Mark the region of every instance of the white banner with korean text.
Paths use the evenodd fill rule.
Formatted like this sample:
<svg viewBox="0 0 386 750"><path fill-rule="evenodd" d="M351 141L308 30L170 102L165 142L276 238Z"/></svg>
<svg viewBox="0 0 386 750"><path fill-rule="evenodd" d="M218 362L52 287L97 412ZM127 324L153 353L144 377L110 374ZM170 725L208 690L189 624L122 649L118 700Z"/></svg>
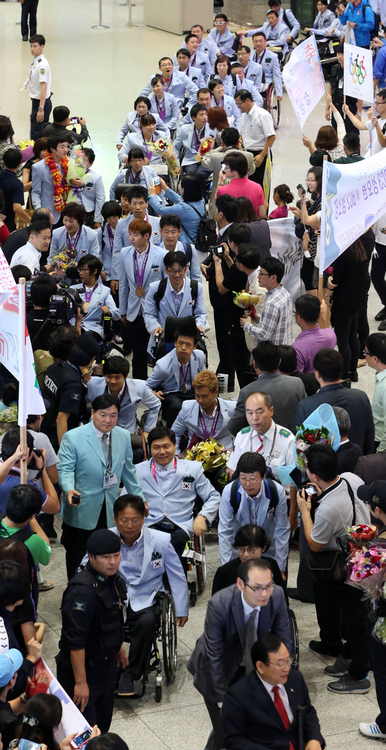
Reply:
<svg viewBox="0 0 386 750"><path fill-rule="evenodd" d="M315 37L311 36L296 47L292 53L288 63L284 67L282 74L283 80L300 127L303 133L303 127L309 115L322 97L326 93L324 78Z"/></svg>

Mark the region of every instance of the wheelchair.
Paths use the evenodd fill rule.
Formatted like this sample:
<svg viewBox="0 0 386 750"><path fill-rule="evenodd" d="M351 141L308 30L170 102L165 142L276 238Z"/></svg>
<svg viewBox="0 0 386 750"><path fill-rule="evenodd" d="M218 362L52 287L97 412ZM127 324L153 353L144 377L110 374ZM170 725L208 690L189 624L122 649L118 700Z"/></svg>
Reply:
<svg viewBox="0 0 386 750"><path fill-rule="evenodd" d="M149 678L150 673L155 672L155 700L158 704L161 701L163 685L162 664L167 684L171 682L175 675L177 667L177 629L174 602L171 593L167 592L159 592L156 597L157 602L157 619L156 630L153 643L146 660L141 681L141 692L136 694L133 698L140 698L144 695ZM129 628L125 623L124 630L124 642L130 642ZM160 649L159 642L162 644ZM162 649L162 659L161 656L161 647Z"/></svg>
<svg viewBox="0 0 386 750"><path fill-rule="evenodd" d="M275 131L279 127L281 116L281 102L277 100L277 98L273 82L268 84L266 91L260 91L264 101L263 105L266 110L271 114Z"/></svg>
<svg viewBox="0 0 386 750"><path fill-rule="evenodd" d="M198 597L197 593L202 594L205 588L207 577L206 554L205 535L198 536L194 534L193 540L188 541L183 556L186 560L188 564L188 571L195 569L196 575L196 581L188 581L190 606L195 606Z"/></svg>

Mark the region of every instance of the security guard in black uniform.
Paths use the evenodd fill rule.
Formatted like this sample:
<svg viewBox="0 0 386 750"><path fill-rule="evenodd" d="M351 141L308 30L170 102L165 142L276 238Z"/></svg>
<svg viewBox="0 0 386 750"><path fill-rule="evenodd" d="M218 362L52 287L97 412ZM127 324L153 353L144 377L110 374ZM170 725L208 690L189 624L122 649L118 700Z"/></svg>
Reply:
<svg viewBox="0 0 386 750"><path fill-rule="evenodd" d="M86 400L87 388L83 377L88 374L93 363L100 352L100 347L90 332L80 335L71 351L67 361L58 361L48 367L44 377L43 397L46 404L46 412L42 422L41 429L50 439L55 451L58 451L63 434L69 430L78 427L86 407Z"/></svg>
<svg viewBox="0 0 386 750"><path fill-rule="evenodd" d="M91 726L98 725L102 733L109 731L113 709L116 666L123 668L128 667L128 659L123 645L124 603L126 596L126 586L118 571L121 558L119 536L104 528L92 533L88 540L87 549L89 560L84 568L71 579L64 593L61 607L62 615L62 631L59 645L60 651L56 658L57 664L57 679L79 708Z"/></svg>

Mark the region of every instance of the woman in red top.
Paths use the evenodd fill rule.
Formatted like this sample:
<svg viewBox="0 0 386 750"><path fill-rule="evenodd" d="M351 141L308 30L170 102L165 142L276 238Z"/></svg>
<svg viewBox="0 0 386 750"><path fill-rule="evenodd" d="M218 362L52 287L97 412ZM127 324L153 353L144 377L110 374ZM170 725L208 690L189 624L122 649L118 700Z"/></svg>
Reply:
<svg viewBox="0 0 386 750"><path fill-rule="evenodd" d="M268 217L269 219L288 218L288 211L287 204L291 203L295 199L289 188L287 184L281 184L274 189L273 198L275 203L278 208L274 209Z"/></svg>
<svg viewBox="0 0 386 750"><path fill-rule="evenodd" d="M3 246L10 233L8 228L2 220L2 216L4 217L3 210L4 212L5 204L2 190L0 190L0 247Z"/></svg>
<svg viewBox="0 0 386 750"><path fill-rule="evenodd" d="M219 186L217 190L217 196L225 194L229 194L237 198L243 196L248 198L251 202L259 218L266 218L266 213L264 193L261 185L248 179L248 162L245 156L241 153L231 153L224 156L223 163L223 169L220 173L219 178Z"/></svg>

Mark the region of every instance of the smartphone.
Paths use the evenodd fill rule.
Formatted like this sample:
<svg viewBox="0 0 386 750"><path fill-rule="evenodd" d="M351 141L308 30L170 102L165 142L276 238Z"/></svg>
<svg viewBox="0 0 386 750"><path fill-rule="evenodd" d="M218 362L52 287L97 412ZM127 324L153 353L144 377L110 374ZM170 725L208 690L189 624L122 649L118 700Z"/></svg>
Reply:
<svg viewBox="0 0 386 750"><path fill-rule="evenodd" d="M221 164L221 171L224 175L225 174L226 166L225 164Z"/></svg>
<svg viewBox="0 0 386 750"><path fill-rule="evenodd" d="M73 505L79 505L81 501L81 495L75 495L72 497L72 501L71 501ZM78 747L77 745L76 747Z"/></svg>
<svg viewBox="0 0 386 750"><path fill-rule="evenodd" d="M299 490L303 489L308 483L309 481L308 477L303 474L302 473L298 467L296 467L290 472L290 476Z"/></svg>
<svg viewBox="0 0 386 750"><path fill-rule="evenodd" d="M42 745L32 741L25 739L20 739L18 743L18 748L20 748L20 750L42 750Z"/></svg>
<svg viewBox="0 0 386 750"><path fill-rule="evenodd" d="M312 486L306 486L305 489L306 494L310 496L316 494L317 492L316 488L315 487L311 485Z"/></svg>
<svg viewBox="0 0 386 750"><path fill-rule="evenodd" d="M296 187L296 189L301 191L304 196L306 192L306 191L303 185L299 183Z"/></svg>
<svg viewBox="0 0 386 750"><path fill-rule="evenodd" d="M70 744L75 750L79 750L84 745L88 742L92 733L92 729L88 729L73 739Z"/></svg>
<svg viewBox="0 0 386 750"><path fill-rule="evenodd" d="M70 121L72 125L73 124L79 124L79 117L72 117Z"/></svg>
<svg viewBox="0 0 386 750"><path fill-rule="evenodd" d="M218 245L220 246L209 246L208 248L208 252L211 252L219 256L220 255L222 255L224 251L224 249L222 245Z"/></svg>
<svg viewBox="0 0 386 750"><path fill-rule="evenodd" d="M157 176L153 178L153 185L155 188L155 192L156 194L160 194L161 192L161 187L160 180L158 176Z"/></svg>

